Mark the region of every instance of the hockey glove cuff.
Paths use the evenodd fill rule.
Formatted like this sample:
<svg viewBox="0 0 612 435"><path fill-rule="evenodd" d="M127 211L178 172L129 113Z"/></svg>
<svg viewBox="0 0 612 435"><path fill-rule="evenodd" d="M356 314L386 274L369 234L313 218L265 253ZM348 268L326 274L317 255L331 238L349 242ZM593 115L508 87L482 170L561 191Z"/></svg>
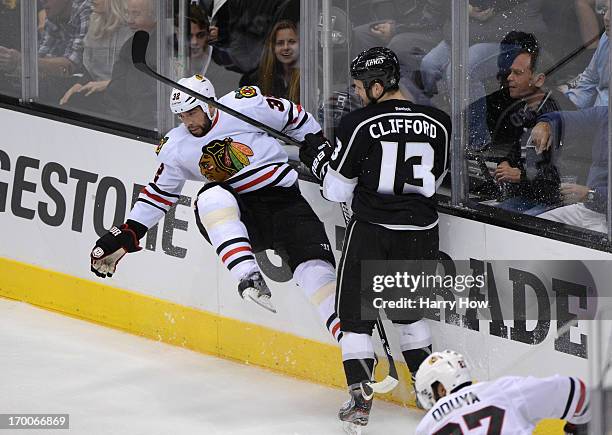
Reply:
<svg viewBox="0 0 612 435"><path fill-rule="evenodd" d="M310 133L305 136L305 139L299 153L300 159L310 170L313 176L321 182L324 178L329 166L329 161L333 152L333 148L328 140L323 136L319 134L314 134Z"/></svg>
<svg viewBox="0 0 612 435"><path fill-rule="evenodd" d="M139 245L139 239L135 230L131 228L125 223L118 228L113 226L109 232L102 236L96 243L90 254L91 264L91 271L98 276L103 278L112 276L116 269L116 265L126 253L136 252L142 249Z"/></svg>

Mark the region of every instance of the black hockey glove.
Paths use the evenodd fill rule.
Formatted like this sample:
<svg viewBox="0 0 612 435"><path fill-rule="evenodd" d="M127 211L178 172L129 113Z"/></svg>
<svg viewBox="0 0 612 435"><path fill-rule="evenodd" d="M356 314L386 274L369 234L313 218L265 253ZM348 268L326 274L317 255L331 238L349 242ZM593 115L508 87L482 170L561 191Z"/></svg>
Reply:
<svg viewBox="0 0 612 435"><path fill-rule="evenodd" d="M139 236L136 232L141 228L135 229L131 227L126 223L118 227L112 227L109 232L98 239L90 254L91 264L91 271L96 275L103 278L112 276L115 272L117 264L126 253L136 252L142 249L139 245ZM142 224L137 224L145 228Z"/></svg>
<svg viewBox="0 0 612 435"><path fill-rule="evenodd" d="M588 428L587 424L575 424L568 422L567 421L564 427L564 433L567 435L588 435Z"/></svg>
<svg viewBox="0 0 612 435"><path fill-rule="evenodd" d="M333 152L333 148L329 141L322 135L309 133L310 134L305 135L305 139L299 153L300 160L309 168L313 176L320 181L322 181L327 171L329 165L329 161Z"/></svg>

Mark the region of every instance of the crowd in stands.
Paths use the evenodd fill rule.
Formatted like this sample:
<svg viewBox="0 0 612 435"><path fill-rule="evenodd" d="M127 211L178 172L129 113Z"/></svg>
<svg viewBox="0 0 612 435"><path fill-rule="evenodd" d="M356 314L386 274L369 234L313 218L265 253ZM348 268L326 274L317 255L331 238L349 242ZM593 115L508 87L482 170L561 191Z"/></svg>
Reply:
<svg viewBox="0 0 612 435"><path fill-rule="evenodd" d="M518 212L601 232L606 231L607 173L607 117L609 70L609 13L600 1L590 0L469 0L468 99L466 110L468 137L465 147L470 178L469 193L478 202L504 210L512 220ZM450 111L450 77L454 70L451 64L451 3L444 0L357 0L352 8L353 30L351 50L353 54L373 46L386 46L394 51L400 60L403 90L416 102Z"/></svg>
<svg viewBox="0 0 612 435"><path fill-rule="evenodd" d="M139 29L150 33L146 60L154 69L157 65L158 4L156 0L37 0L40 28L38 43L39 102L77 112L89 114L132 126L153 130L157 127L157 83L134 68L131 58L132 35ZM168 43L169 61L173 79L196 74L211 76L221 93L237 88L240 82L262 86L267 92L299 100L299 75L297 67L299 52L299 2L291 0L276 0L267 2L174 0L174 35ZM0 94L20 97L21 73L20 0L0 0L0 80ZM186 35L179 35L179 1L184 1L186 6ZM179 38L185 38L187 56L178 54ZM278 30L269 35L269 30L276 22Z"/></svg>
<svg viewBox="0 0 612 435"><path fill-rule="evenodd" d="M608 130L603 110L608 106L610 13L596 0L469 0L468 97L466 111L469 135L465 146L470 172L470 192L477 201L511 213L520 213L565 222L562 210L568 205L583 204L591 213L605 213L602 174L607 175L607 142L597 135ZM137 29L151 33L147 62L157 66L158 9L156 0L37 0L39 35L39 101L73 111L87 113L141 128L156 129L157 108L157 82L136 70L131 63L131 37ZM174 36L170 42L172 78L200 74L210 77L220 96L238 86L259 85L263 93L300 101L299 38L300 4L297 0L174 0ZM343 48L349 51L336 57L344 59L372 46L387 46L397 54L401 65L401 88L413 101L450 111L451 39L451 3L446 0L353 0L342 18L334 6L334 20L350 29ZM19 97L21 60L19 9L21 0L0 0L0 94ZM352 100L346 79L327 100L332 106ZM576 133L576 116L591 123L590 135ZM181 27L177 17L179 1L186 1L187 23ZM569 223L599 231L603 226L583 224L587 220L565 220ZM187 56L178 55L178 38L185 38ZM180 28L186 28L186 35L179 35ZM540 144L544 135L548 146Z"/></svg>

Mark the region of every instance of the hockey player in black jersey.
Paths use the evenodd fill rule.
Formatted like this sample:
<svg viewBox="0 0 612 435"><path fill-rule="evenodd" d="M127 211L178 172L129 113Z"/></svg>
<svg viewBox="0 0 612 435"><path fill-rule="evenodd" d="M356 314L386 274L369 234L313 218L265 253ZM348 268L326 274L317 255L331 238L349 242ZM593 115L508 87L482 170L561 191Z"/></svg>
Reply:
<svg viewBox="0 0 612 435"><path fill-rule="evenodd" d="M306 145L300 151L301 160L322 183L324 197L332 201L350 203L354 214L347 226L342 256L337 273L336 308L343 333L342 347L343 363L351 398L340 410L339 416L350 433L358 432L359 426L367 425L372 401L360 388L360 383L371 378L375 357L371 338L375 321L361 319L361 269L363 260L438 260L438 221L435 194L447 171L451 123L447 114L435 108L417 105L407 100L399 89L399 69L397 56L389 49L377 47L363 51L352 61L351 72L355 89L365 107L345 115L336 130L335 148L320 136L306 135ZM393 322L399 333L402 352L413 377L421 363L431 352L431 334L428 325L417 312L408 320Z"/></svg>

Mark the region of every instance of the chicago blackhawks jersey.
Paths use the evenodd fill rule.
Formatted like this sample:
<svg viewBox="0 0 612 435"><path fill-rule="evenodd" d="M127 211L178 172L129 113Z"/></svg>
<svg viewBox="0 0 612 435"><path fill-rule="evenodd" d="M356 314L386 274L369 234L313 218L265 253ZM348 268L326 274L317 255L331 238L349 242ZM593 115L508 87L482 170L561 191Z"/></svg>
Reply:
<svg viewBox="0 0 612 435"><path fill-rule="evenodd" d="M161 142L157 150L160 165L152 182L143 188L128 218L143 224L148 228L157 223L178 199L186 180L205 182L216 181L225 181L240 194L272 186L291 187L297 180L297 172L289 166L287 153L278 141L261 130L220 110L216 110L210 131L202 137L194 137L183 124L171 130ZM263 96L257 87L247 86L221 97L219 102L290 136L299 141L303 141L306 134L321 132L321 126L302 107L282 98Z"/></svg>
<svg viewBox="0 0 612 435"><path fill-rule="evenodd" d="M440 399L428 412L415 430L417 435L523 435L531 434L536 424L543 419L550 418L567 420L576 424L584 424L589 420L587 391L583 382L577 378L556 375L548 378L520 377L503 377L495 381L478 383L464 388Z"/></svg>
<svg viewBox="0 0 612 435"><path fill-rule="evenodd" d="M438 220L434 195L448 170L449 145L451 134L451 124L449 116L436 108L417 105L405 100L394 99L367 106L343 117L336 131L336 144L323 185L323 195L331 201L351 202L354 215L361 220L382 225L390 229L420 230L434 227Z"/></svg>

